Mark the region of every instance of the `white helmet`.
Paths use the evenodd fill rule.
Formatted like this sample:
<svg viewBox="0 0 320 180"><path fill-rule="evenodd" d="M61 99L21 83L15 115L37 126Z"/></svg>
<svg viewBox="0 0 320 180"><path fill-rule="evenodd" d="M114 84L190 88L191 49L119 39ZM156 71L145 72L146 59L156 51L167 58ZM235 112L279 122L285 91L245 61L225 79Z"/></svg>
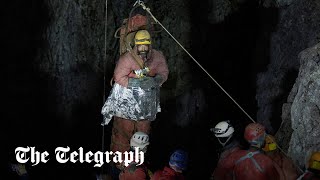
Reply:
<svg viewBox="0 0 320 180"><path fill-rule="evenodd" d="M144 149L148 144L149 146L149 137L146 133L142 132L137 132L131 137L130 144L131 148L138 147L140 148L140 150Z"/></svg>
<svg viewBox="0 0 320 180"><path fill-rule="evenodd" d="M215 127L216 128L211 128L211 131L213 131L216 137L227 137L232 136L232 135L234 132L234 128L232 126L229 122L230 121L222 121L218 123Z"/></svg>
<svg viewBox="0 0 320 180"><path fill-rule="evenodd" d="M228 143L232 136L234 132L234 128L231 125L229 121L220 121L215 127L210 129L214 133L217 138L219 142L223 147ZM226 138L228 139L225 139Z"/></svg>

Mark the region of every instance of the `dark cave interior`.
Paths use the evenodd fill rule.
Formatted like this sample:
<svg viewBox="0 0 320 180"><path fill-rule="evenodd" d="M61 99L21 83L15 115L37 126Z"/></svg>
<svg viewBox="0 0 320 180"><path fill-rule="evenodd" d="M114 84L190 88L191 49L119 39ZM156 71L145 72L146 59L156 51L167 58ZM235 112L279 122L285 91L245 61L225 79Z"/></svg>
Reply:
<svg viewBox="0 0 320 180"><path fill-rule="evenodd" d="M42 4L38 1L34 0L30 2L14 0L4 6L5 19L3 33L6 45L3 58L6 64L7 81L6 111L6 134L9 138L7 147L8 161L14 161L14 149L19 146L34 146L40 151L47 151L52 155L56 146L68 146L75 150L80 147L93 151L101 150L102 142L102 128L100 124L101 118L102 97L98 95L95 103L89 104L79 103L70 117L58 117L55 108L55 95L52 89L56 88L55 80L45 75L36 68L35 58L38 47L46 45L41 35L50 20ZM222 23L210 24L206 21L208 3L197 4L193 1L192 22L193 20L191 53L225 89L254 119L257 108L255 97L257 73L265 70L269 62L269 36L276 26L277 20L277 10L270 8L266 9L251 1L243 5L234 13L229 16ZM153 170L165 165L170 154L177 147L186 149L190 154L189 170L187 174L188 179L207 179L214 169L218 156L219 144L209 130L216 123L222 120L230 119L237 129L237 138L240 138L245 125L251 122L216 85L189 59L192 70L192 84L193 88L200 87L204 90L208 108L202 116L204 120L200 122L192 122L185 127L180 127L172 122L173 115L176 110L176 102L172 100L163 105L163 112L157 115L157 119L152 125L151 144L149 150L149 157ZM32 179L42 179L51 176L55 179L94 179L94 173L99 172L100 168L95 168L90 164L60 164L50 160L48 164L41 164L32 167L28 166ZM109 147L112 125L104 127L105 137L105 150ZM279 127L280 111L274 114L276 120L272 122L275 128ZM103 89L103 77L99 75L100 82L99 89ZM88 71L86 66L80 70ZM294 82L288 82L289 87ZM279 104L284 100L279 99ZM292 72L293 76L298 72Z"/></svg>

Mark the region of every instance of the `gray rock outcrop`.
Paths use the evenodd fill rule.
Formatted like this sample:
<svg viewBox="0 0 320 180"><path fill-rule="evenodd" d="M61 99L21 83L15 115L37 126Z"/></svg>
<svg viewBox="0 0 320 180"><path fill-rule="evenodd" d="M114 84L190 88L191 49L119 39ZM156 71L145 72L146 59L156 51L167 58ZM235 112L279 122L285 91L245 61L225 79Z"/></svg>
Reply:
<svg viewBox="0 0 320 180"><path fill-rule="evenodd" d="M293 131L291 139L289 144L289 148L288 153L295 161L300 167L304 166L312 152L320 150L320 43L301 52L299 56L301 67L300 65L299 75L289 96L287 105L291 106L290 110L291 122Z"/></svg>
<svg viewBox="0 0 320 180"><path fill-rule="evenodd" d="M257 91L256 97L258 105L257 120L267 126L269 132L274 133L276 132L277 128L274 124L280 124L281 120L281 108L284 102L285 103L298 72L299 67L298 54L303 50L319 42L320 34L320 5L317 1L307 0L293 1L288 7L279 9L279 22L277 26L276 31L272 33L270 44L270 63L266 71L258 74L257 81Z"/></svg>

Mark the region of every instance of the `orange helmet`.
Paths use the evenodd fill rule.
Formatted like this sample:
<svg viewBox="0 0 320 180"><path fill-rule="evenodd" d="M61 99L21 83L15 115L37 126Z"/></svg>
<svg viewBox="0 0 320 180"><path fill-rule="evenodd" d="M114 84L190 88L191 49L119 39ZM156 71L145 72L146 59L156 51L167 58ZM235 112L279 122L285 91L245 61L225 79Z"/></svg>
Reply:
<svg viewBox="0 0 320 180"><path fill-rule="evenodd" d="M317 170L320 170L320 151L316 152L314 152L311 156L309 160L309 168Z"/></svg>
<svg viewBox="0 0 320 180"><path fill-rule="evenodd" d="M277 146L275 138L271 135L266 135L265 142L265 146L261 149L263 149L263 151L267 152L276 150L277 148Z"/></svg>
<svg viewBox="0 0 320 180"><path fill-rule="evenodd" d="M251 146L254 146L260 148L263 146L265 139L266 134L264 126L258 123L251 123L245 128L244 137L248 142L249 142Z"/></svg>

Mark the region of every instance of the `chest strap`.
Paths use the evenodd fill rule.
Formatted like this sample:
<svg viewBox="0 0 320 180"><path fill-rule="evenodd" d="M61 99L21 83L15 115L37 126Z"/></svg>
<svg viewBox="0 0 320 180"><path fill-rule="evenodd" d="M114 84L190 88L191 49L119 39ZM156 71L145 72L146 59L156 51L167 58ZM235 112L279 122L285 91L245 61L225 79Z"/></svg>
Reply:
<svg viewBox="0 0 320 180"><path fill-rule="evenodd" d="M250 159L254 164L257 169L262 173L264 172L264 171L257 162L254 158L253 156L260 153L260 151L256 151L254 152L250 152L246 154L246 155L242 157L238 160L236 161L235 165L239 164L241 162L246 159Z"/></svg>

